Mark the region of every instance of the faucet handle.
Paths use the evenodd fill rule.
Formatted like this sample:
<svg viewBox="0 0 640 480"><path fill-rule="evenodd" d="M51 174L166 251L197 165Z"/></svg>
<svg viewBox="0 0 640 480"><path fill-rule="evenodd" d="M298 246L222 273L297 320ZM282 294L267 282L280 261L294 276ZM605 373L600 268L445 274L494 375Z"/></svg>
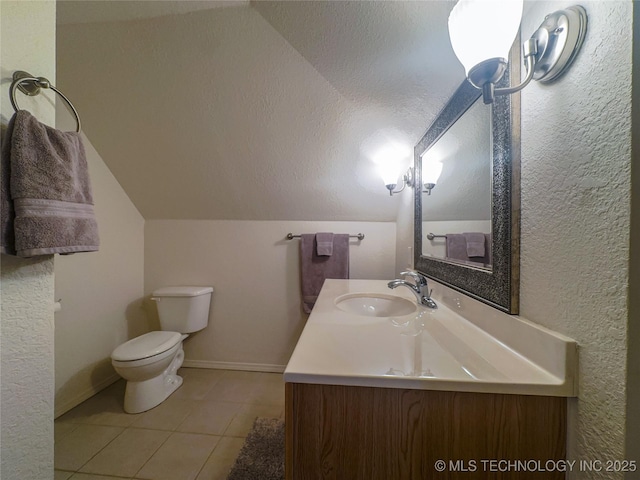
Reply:
<svg viewBox="0 0 640 480"><path fill-rule="evenodd" d="M426 286L427 284L427 279L425 276L418 272L410 270L406 271L404 271L399 274L402 276L407 276L413 278L417 286Z"/></svg>

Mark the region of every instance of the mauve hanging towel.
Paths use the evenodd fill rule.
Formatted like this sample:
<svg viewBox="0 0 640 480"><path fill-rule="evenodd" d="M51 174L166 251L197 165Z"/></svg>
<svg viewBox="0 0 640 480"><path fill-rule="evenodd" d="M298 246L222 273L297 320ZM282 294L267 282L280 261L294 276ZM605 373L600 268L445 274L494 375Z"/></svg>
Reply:
<svg viewBox="0 0 640 480"><path fill-rule="evenodd" d="M333 252L333 240L334 234L330 232L320 232L315 234L317 255L320 256L331 256Z"/></svg>
<svg viewBox="0 0 640 480"><path fill-rule="evenodd" d="M15 214L10 191L10 179L11 143L11 139L15 123L16 115L11 117L6 130L2 130L2 147L0 157L1 164L0 167L0 253L15 255L15 245L14 226L13 228Z"/></svg>
<svg viewBox="0 0 640 480"><path fill-rule="evenodd" d="M316 246L316 234L302 234L300 244L301 280L303 309L306 313L310 313L316 301L325 279L349 279L349 234L333 234L333 247L331 256L318 256Z"/></svg>
<svg viewBox="0 0 640 480"><path fill-rule="evenodd" d="M467 245L465 237L461 234L446 233L446 259L468 261L467 250Z"/></svg>
<svg viewBox="0 0 640 480"><path fill-rule="evenodd" d="M465 232L462 234L465 238L466 242L466 248L468 258L479 257L485 257L485 234L481 232Z"/></svg>
<svg viewBox="0 0 640 480"><path fill-rule="evenodd" d="M2 211L1 252L24 257L59 253L66 254L80 252L97 251L100 246L85 152L80 134L76 132L62 132L39 122L28 111L20 110L12 118L3 140L2 153L2 191L0 197Z"/></svg>

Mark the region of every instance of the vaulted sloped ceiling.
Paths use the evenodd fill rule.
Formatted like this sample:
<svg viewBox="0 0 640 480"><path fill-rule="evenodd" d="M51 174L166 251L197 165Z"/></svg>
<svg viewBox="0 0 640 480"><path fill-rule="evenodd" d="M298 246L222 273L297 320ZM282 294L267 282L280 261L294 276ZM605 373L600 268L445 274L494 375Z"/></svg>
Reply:
<svg viewBox="0 0 640 480"><path fill-rule="evenodd" d="M85 132L145 219L331 220L394 221L400 201L389 197L373 163L377 152L389 142L398 142L411 149L465 76L449 45L446 27L451 1L399 2L210 2L212 8L201 8L205 2L194 2L194 12L166 15L168 2L136 2L134 20L121 18L124 14L97 14L113 21L96 22L96 10L87 2L63 2L59 8L57 86L72 99L82 117ZM117 8L124 2L99 2L102 8ZM399 159L405 169L413 162L409 156ZM152 6L162 6L157 16Z"/></svg>

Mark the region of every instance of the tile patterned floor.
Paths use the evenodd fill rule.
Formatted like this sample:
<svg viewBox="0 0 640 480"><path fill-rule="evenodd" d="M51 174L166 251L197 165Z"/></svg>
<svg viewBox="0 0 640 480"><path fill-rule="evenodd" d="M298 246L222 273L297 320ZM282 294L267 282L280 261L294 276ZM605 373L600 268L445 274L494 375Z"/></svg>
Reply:
<svg viewBox="0 0 640 480"><path fill-rule="evenodd" d="M125 383L121 380L78 406L55 421L55 480L224 480L237 456L256 417L284 418L284 382L281 374L182 368L179 373L185 379L182 387L163 403L150 411L133 415L124 413L122 405Z"/></svg>

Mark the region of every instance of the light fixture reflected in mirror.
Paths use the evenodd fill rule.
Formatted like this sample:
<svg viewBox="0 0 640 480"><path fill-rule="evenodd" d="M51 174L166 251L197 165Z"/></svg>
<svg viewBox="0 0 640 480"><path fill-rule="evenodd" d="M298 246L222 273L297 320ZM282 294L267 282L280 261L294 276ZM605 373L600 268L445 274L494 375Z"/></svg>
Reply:
<svg viewBox="0 0 640 480"><path fill-rule="evenodd" d="M508 52L517 34L522 16L523 0L458 0L449 17L449 33L452 46L457 57L464 66L469 82L482 91L484 104L489 104L493 102L495 95L511 94L521 90L533 79L545 83L553 81L565 72L576 56L583 42L587 26L587 12L582 6L572 6L548 15L535 33L523 44L523 56L526 67L526 77L520 85L504 88L495 88L496 84L502 77L507 67Z"/></svg>
<svg viewBox="0 0 640 480"><path fill-rule="evenodd" d="M422 192L431 195L431 191L436 185L442 172L443 165L441 162L433 161L423 162L422 171L422 179L424 184L425 190Z"/></svg>

